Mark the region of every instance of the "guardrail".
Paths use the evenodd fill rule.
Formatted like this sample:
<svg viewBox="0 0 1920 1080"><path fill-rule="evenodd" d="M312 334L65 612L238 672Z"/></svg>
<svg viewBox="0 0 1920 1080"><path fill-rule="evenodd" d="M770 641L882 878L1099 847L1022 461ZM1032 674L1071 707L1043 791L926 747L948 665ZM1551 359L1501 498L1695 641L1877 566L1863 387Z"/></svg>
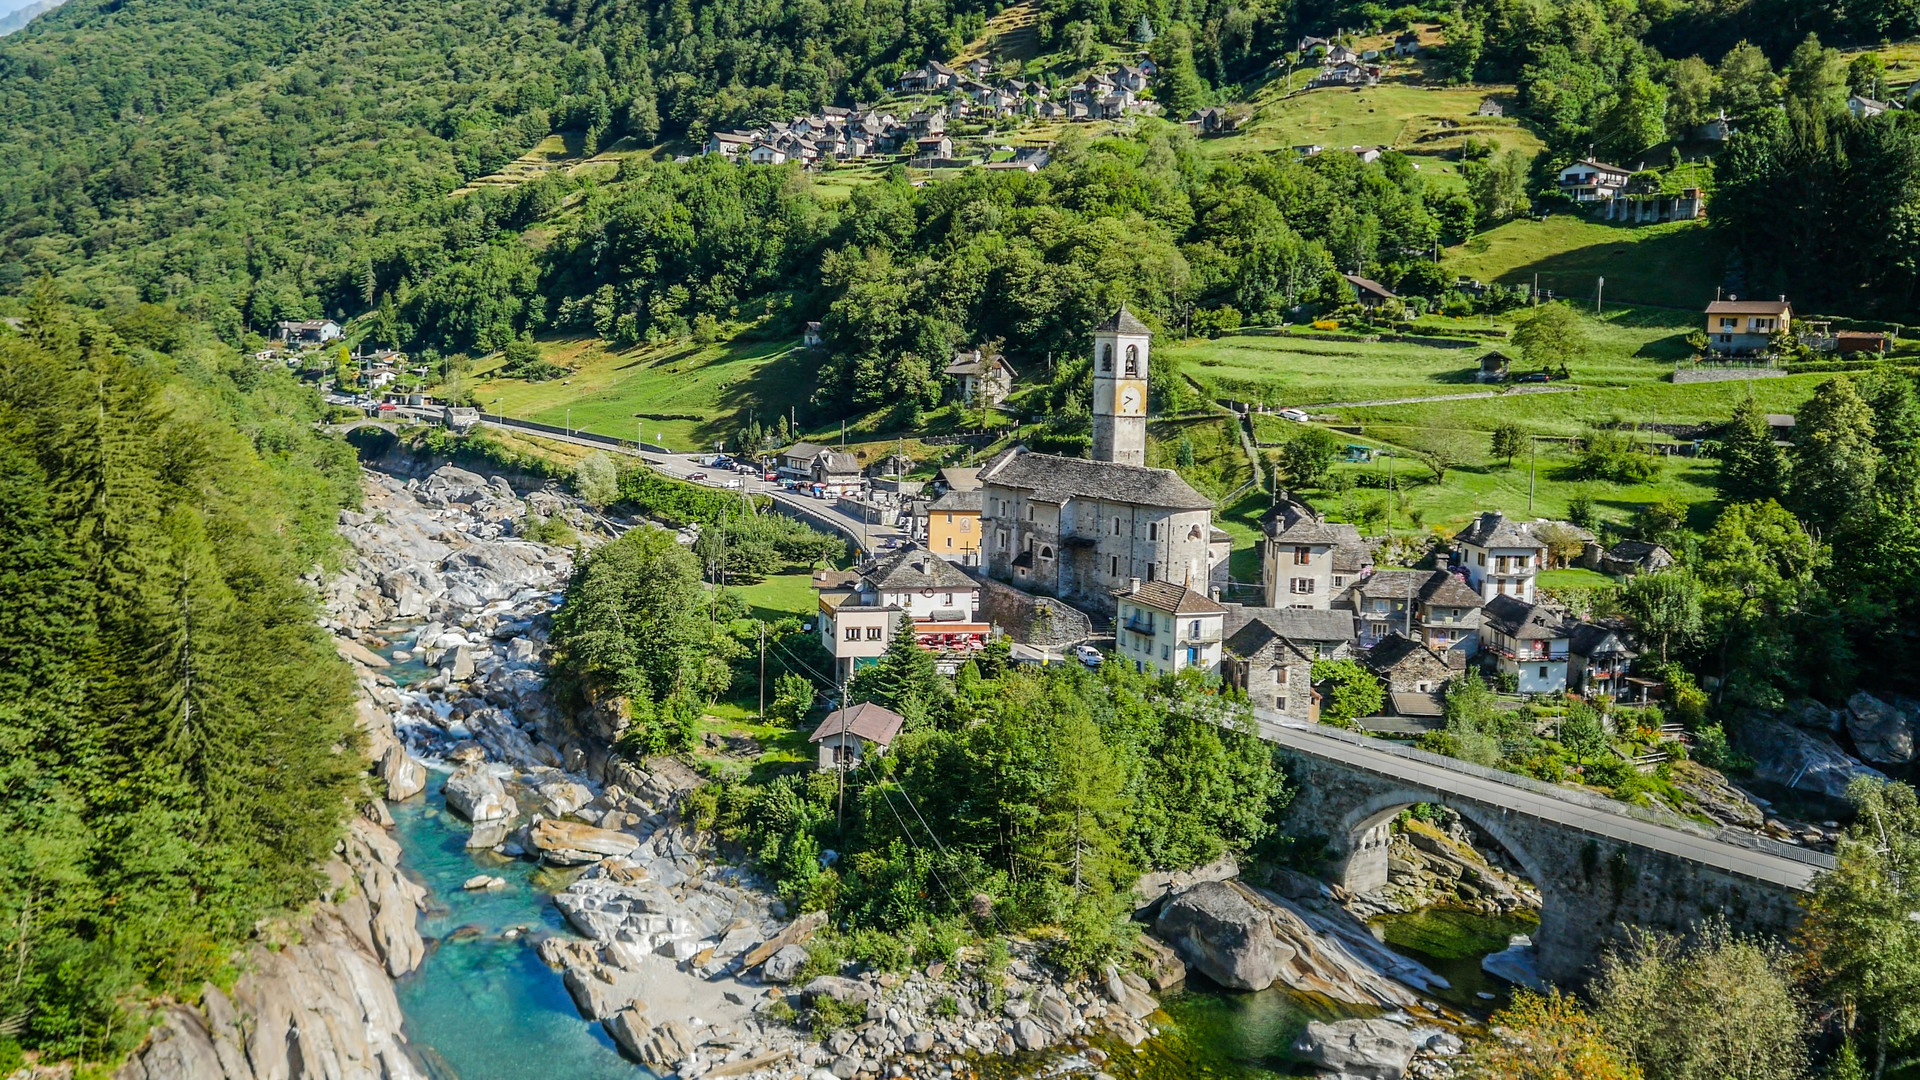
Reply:
<svg viewBox="0 0 1920 1080"><path fill-rule="evenodd" d="M1254 716L1267 725L1295 730L1349 744L1387 756L1396 757L1547 796L1574 805L1684 832L1828 870L1836 868L1837 860L1832 856L1727 827L1708 829L1688 819L1472 763L1322 725L1307 730L1270 710L1254 709Z"/></svg>
<svg viewBox="0 0 1920 1080"><path fill-rule="evenodd" d="M672 452L663 447L554 425L482 412L478 415L481 422L498 426L561 436L569 439L590 442L631 454L643 452L666 454Z"/></svg>

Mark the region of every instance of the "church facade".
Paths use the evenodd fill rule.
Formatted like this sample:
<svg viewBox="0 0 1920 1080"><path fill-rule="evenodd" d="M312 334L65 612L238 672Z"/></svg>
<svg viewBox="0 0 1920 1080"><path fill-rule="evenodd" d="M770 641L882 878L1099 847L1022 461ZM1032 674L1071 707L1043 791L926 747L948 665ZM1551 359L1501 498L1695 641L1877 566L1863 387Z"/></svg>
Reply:
<svg viewBox="0 0 1920 1080"><path fill-rule="evenodd" d="M981 468L983 563L989 576L1028 591L1054 596L1086 608L1107 612L1117 610L1116 592L1128 591L1134 582L1162 581L1206 591L1213 503L1172 470L1145 467L1150 330L1124 308L1094 330L1093 460L1034 453L1020 446L1007 450Z"/></svg>

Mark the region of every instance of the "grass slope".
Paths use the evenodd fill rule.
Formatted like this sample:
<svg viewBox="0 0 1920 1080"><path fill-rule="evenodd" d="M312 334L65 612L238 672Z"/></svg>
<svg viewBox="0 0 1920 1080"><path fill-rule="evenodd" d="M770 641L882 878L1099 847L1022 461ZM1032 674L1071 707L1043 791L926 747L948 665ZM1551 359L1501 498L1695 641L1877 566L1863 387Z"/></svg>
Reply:
<svg viewBox="0 0 1920 1080"><path fill-rule="evenodd" d="M1725 263L1724 252L1704 221L1635 226L1600 224L1570 215L1552 215L1544 221L1528 219L1506 223L1446 252L1446 266L1457 273L1484 281L1515 285L1533 285L1537 273L1540 287L1568 297L1593 298L1597 278L1605 276L1608 301L1699 310L1714 297Z"/></svg>
<svg viewBox="0 0 1920 1080"><path fill-rule="evenodd" d="M562 339L543 343L544 358L575 370L568 378L537 383L479 375L475 393L487 411L629 439L643 426L646 440L677 450L705 448L733 433L752 414L769 421L812 392L814 364L788 341L737 340L723 344L644 347L615 353L597 339Z"/></svg>

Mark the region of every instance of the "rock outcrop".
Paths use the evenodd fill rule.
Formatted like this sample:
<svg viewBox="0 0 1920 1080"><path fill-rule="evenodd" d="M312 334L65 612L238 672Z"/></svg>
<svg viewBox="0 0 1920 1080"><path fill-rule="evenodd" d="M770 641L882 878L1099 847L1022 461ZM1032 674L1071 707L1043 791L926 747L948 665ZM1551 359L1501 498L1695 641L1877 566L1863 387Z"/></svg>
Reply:
<svg viewBox="0 0 1920 1080"><path fill-rule="evenodd" d="M1409 1026L1384 1019L1333 1021L1332 1023L1311 1021L1293 1047L1295 1053L1320 1068L1354 1080L1401 1080L1418 1046L1415 1033Z"/></svg>
<svg viewBox="0 0 1920 1080"><path fill-rule="evenodd" d="M1845 726L1861 756L1870 762L1886 765L1904 764L1913 760L1915 753L1914 713L1862 691L1847 700Z"/></svg>
<svg viewBox="0 0 1920 1080"><path fill-rule="evenodd" d="M519 812L516 803L506 792L502 781L485 766L477 763L463 766L448 777L443 787L447 807L476 824L513 818Z"/></svg>
<svg viewBox="0 0 1920 1080"><path fill-rule="evenodd" d="M1757 779L1837 799L1844 798L1847 787L1856 777L1867 776L1885 778L1883 774L1849 755L1828 736L1792 726L1779 720L1755 716L1743 727L1741 748L1755 759L1754 775Z"/></svg>
<svg viewBox="0 0 1920 1080"><path fill-rule="evenodd" d="M405 1049L401 1014L390 977L412 971L426 951L413 922L422 892L397 871L398 846L374 825L356 820L326 871L336 887L334 899L299 927L282 949L257 944L247 956L247 969L229 995L210 985L203 987L199 1008L180 1003L166 1008L144 1047L116 1074L116 1080L288 1080L295 1077L358 1078L362 1080L425 1080Z"/></svg>
<svg viewBox="0 0 1920 1080"><path fill-rule="evenodd" d="M1187 963L1220 984L1238 989L1258 990L1276 984L1350 1003L1384 1007L1414 1007L1419 1000L1410 988L1390 976L1380 948L1368 949L1366 960L1354 950L1366 948L1354 940L1331 935L1327 922L1310 916L1289 902L1234 881L1200 883L1168 901L1155 925L1155 934L1174 948ZM1391 974L1418 980L1416 969Z"/></svg>

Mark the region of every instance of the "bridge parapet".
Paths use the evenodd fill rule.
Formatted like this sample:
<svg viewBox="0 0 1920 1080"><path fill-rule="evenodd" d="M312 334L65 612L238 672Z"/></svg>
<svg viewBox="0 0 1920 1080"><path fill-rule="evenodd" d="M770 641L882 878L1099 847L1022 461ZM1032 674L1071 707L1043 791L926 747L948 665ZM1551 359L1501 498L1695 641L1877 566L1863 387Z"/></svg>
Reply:
<svg viewBox="0 0 1920 1080"><path fill-rule="evenodd" d="M1260 734L1283 748L1299 790L1287 813L1292 831L1326 837L1332 878L1354 891L1368 892L1386 883L1387 844L1393 819L1402 809L1421 802L1449 805L1509 854L1540 891L1544 906L1535 951L1542 975L1557 982L1577 982L1629 925L1684 933L1705 918L1720 915L1739 933L1784 935L1798 923L1803 898L1817 873L1834 865L1831 857L1747 836L1732 838L1672 816L1342 732L1281 726L1261 717Z"/></svg>

